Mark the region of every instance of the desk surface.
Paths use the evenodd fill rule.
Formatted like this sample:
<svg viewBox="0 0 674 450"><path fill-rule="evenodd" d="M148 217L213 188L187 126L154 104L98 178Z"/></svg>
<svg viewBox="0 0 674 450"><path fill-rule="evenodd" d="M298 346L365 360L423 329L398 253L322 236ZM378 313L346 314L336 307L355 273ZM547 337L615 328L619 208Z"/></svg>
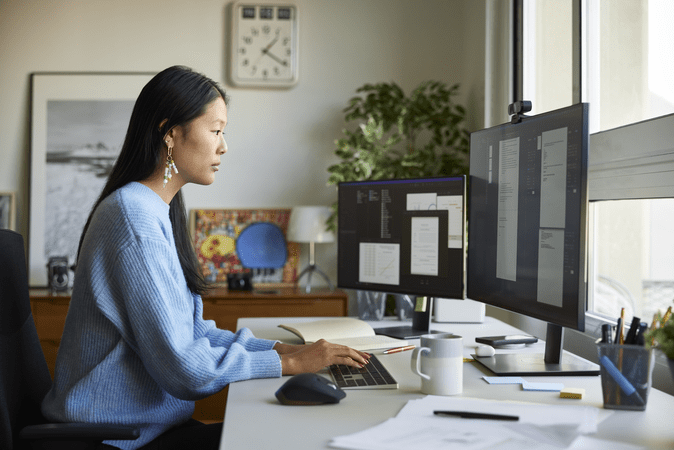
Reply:
<svg viewBox="0 0 674 450"><path fill-rule="evenodd" d="M311 406L282 406L273 394L289 378L251 380L230 384L221 449L243 448L256 449L312 449L327 448L331 438L364 430L395 416L409 400L421 398L420 379L410 369L411 351L387 355L375 352L400 384L399 390L377 390L347 391L347 396L338 404ZM651 449L674 449L674 427L671 422L674 409L674 397L652 388L645 412L615 411L600 423L595 438L628 443ZM489 385L481 377L494 375L475 362L464 363L464 383L462 397L529 402L543 404L594 406L603 410L600 376L556 377L524 377L527 381L563 383L567 387L585 388L583 400L560 399L557 392L523 392L519 385ZM451 332L463 336L465 358L474 352L476 336L510 334L520 331L488 316L483 324L433 324L433 329ZM281 322L306 321L312 318L256 318L252 319L239 319L238 326L250 328L257 337L281 340L288 343L300 343L294 335L276 326ZM544 345L541 341L525 350L534 353L543 353ZM398 322L370 322L374 326L390 326ZM605 448L614 450L615 446L606 441ZM418 339L410 342L418 345Z"/></svg>

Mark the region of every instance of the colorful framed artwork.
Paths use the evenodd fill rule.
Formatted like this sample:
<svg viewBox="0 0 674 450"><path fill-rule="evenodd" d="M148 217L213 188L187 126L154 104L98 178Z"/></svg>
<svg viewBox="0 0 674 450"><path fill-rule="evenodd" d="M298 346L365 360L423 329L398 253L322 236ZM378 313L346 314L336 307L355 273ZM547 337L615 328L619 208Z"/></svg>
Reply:
<svg viewBox="0 0 674 450"><path fill-rule="evenodd" d="M299 260L299 244L285 240L291 209L196 209L190 211L190 223L194 245L204 276L209 283L226 284L228 274L250 273L254 285L277 286L289 286L295 282Z"/></svg>
<svg viewBox="0 0 674 450"><path fill-rule="evenodd" d="M79 238L91 208L102 190L123 143L134 103L142 88L152 77L154 73L35 73L31 74L31 167L28 253L29 257L29 281L31 286L47 286L47 262L51 256L67 257L70 265L75 262Z"/></svg>

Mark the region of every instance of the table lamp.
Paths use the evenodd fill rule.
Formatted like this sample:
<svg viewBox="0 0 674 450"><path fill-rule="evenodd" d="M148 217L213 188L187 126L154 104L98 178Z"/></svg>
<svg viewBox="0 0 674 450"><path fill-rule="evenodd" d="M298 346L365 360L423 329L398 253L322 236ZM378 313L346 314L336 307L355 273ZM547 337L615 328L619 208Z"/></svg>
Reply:
<svg viewBox="0 0 674 450"><path fill-rule="evenodd" d="M306 293L310 293L311 289L311 279L314 271L325 279L330 289L333 290L333 286L325 273L319 269L315 263L315 243L330 243L334 242L334 236L332 232L326 230L326 222L330 215L330 208L321 206L299 206L292 208L286 237L288 241L300 243L309 243L310 247L309 265L301 271L297 279L298 283L305 274L308 275L306 287Z"/></svg>

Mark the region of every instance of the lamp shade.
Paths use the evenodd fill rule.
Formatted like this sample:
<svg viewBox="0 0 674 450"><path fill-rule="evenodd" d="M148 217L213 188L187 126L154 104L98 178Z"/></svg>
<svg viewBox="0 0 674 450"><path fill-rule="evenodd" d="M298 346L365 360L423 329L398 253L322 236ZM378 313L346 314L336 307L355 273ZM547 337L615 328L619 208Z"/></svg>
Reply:
<svg viewBox="0 0 674 450"><path fill-rule="evenodd" d="M293 208L291 212L286 237L288 241L300 243L329 243L334 242L334 234L326 229L326 222L331 213L330 208L322 206L299 206Z"/></svg>

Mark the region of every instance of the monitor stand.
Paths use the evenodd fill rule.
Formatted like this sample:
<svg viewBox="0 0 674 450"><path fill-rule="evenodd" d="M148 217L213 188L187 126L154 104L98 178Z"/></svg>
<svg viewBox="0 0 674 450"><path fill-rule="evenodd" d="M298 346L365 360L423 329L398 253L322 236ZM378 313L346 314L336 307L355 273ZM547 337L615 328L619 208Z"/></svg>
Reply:
<svg viewBox="0 0 674 450"><path fill-rule="evenodd" d="M414 307L412 326L400 326L380 328L375 328L375 333L379 335L384 335L395 338L402 339L416 339L426 334L430 334L443 333L440 331L430 330L431 317L433 308L433 297L427 297L425 307Z"/></svg>
<svg viewBox="0 0 674 450"><path fill-rule="evenodd" d="M532 376L564 376L599 375L600 370L598 365L562 350L563 340L563 327L548 322L547 329L545 355L540 354L526 353L497 354L491 357L475 357L474 359L497 375L502 376L527 375Z"/></svg>

